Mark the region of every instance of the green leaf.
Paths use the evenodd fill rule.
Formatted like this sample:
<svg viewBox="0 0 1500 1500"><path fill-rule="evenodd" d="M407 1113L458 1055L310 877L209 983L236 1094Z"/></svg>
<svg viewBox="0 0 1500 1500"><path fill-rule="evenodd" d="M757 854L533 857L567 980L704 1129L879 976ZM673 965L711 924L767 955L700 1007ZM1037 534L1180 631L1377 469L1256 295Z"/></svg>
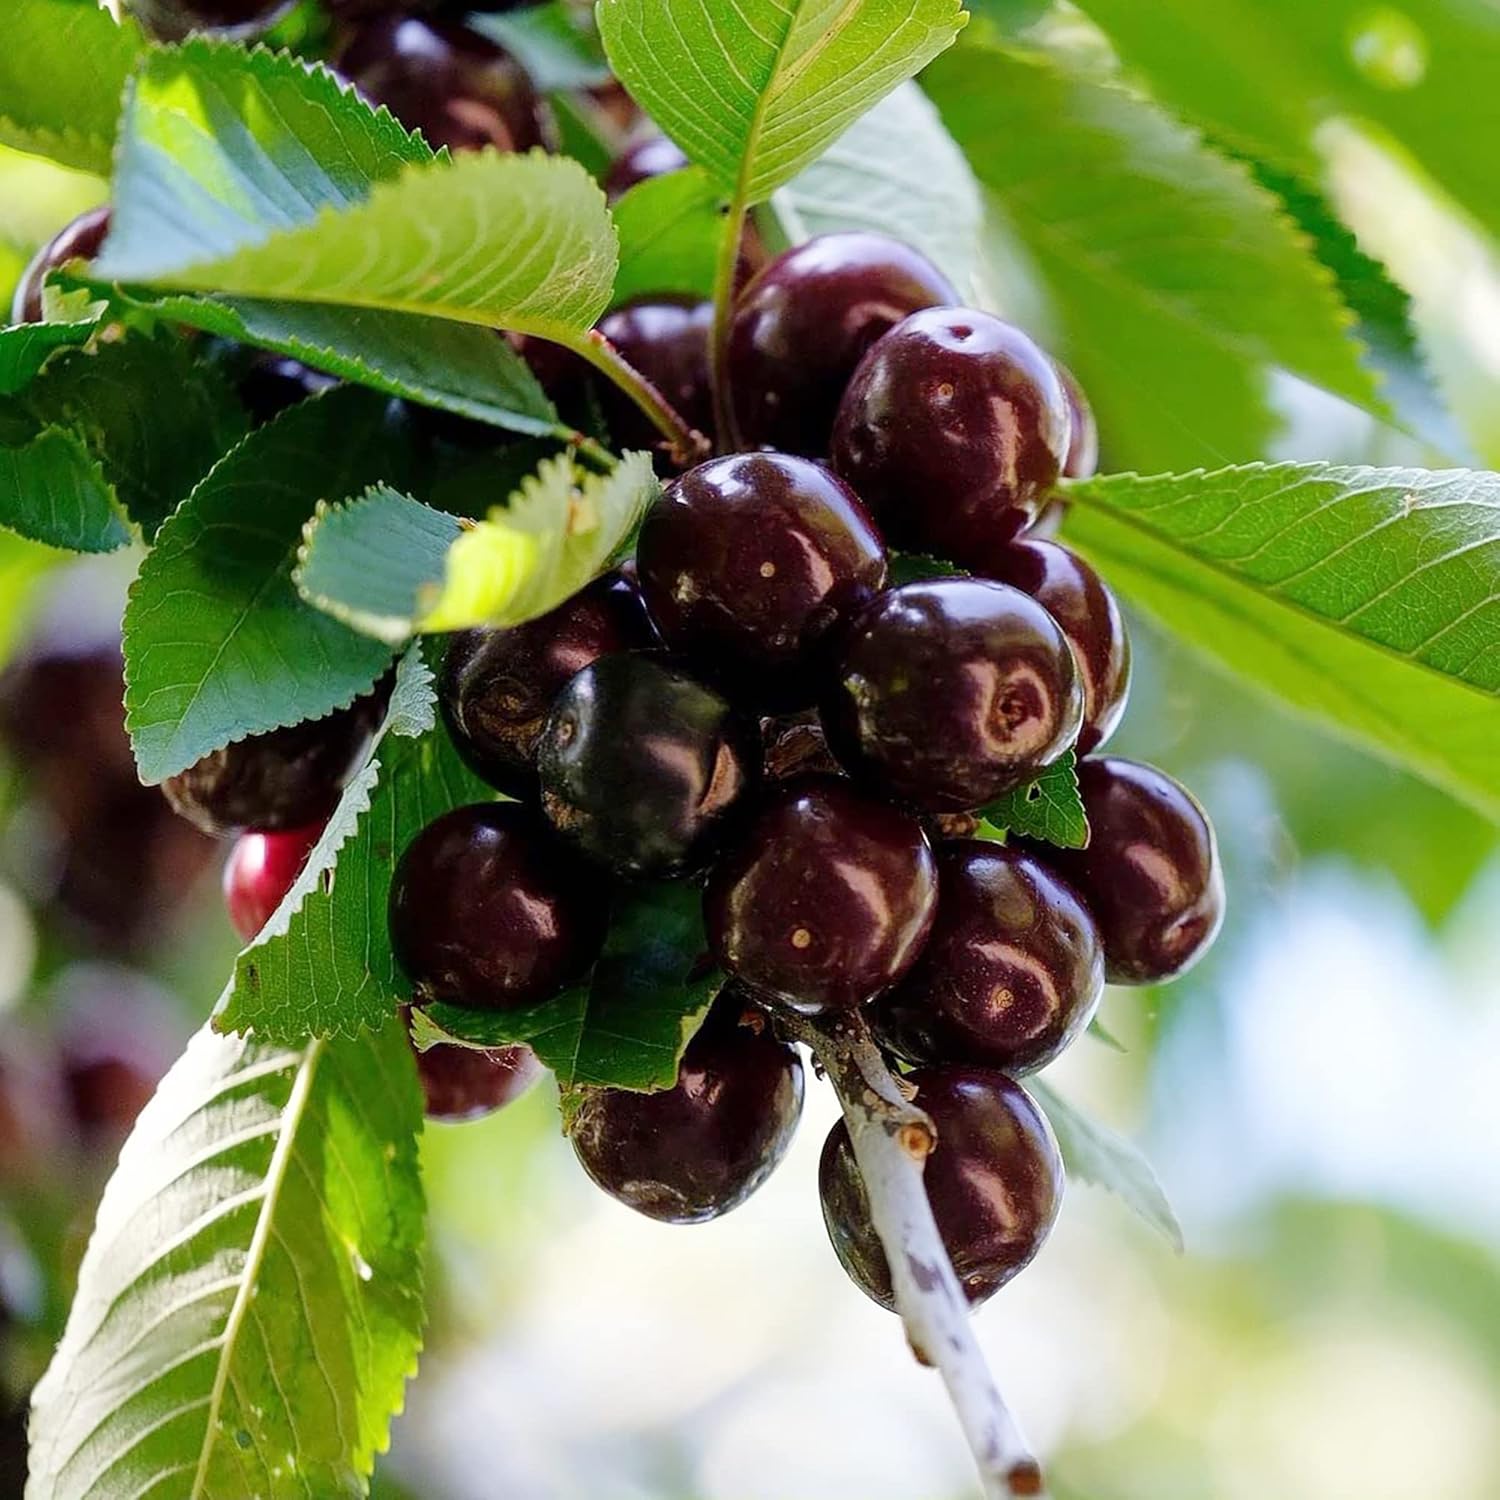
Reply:
<svg viewBox="0 0 1500 1500"><path fill-rule="evenodd" d="M559 0L532 5L501 14L471 16L466 23L507 50L521 63L536 90L546 92L597 87L610 81L609 69L597 37L577 24L576 9Z"/></svg>
<svg viewBox="0 0 1500 1500"><path fill-rule="evenodd" d="M65 1335L34 1397L28 1496L41 1500L152 1494L221 1500L250 1496L361 1495L421 1349L424 1207L417 1155L422 1103L405 1036L393 1025L377 1037L283 1048L199 1031L138 1119L101 1203Z"/></svg>
<svg viewBox="0 0 1500 1500"><path fill-rule="evenodd" d="M98 315L85 315L73 321L20 325L0 329L0 396L14 395L25 389L36 377L49 357L59 349L86 344L98 328Z"/></svg>
<svg viewBox="0 0 1500 1500"><path fill-rule="evenodd" d="M1037 840L1066 848L1079 849L1086 847L1089 837L1089 828L1079 789L1074 752L1069 751L1033 781L1013 789L1003 797L983 810L982 817L992 829L1003 831L1007 836Z"/></svg>
<svg viewBox="0 0 1500 1500"><path fill-rule="evenodd" d="M305 599L354 627L396 644L415 631L448 631L481 624L504 627L539 617L567 599L606 568L660 491L648 454L631 452L607 477L584 472L565 454L546 459L504 506L490 510L488 519L462 527L453 519L385 487L344 505L324 507L308 528L297 569L296 582Z"/></svg>
<svg viewBox="0 0 1500 1500"><path fill-rule="evenodd" d="M967 19L957 0L746 0L727 8L697 0L599 0L598 18L607 53L616 74L659 126L728 193L749 206L762 200L808 165L865 111L949 45Z"/></svg>
<svg viewBox="0 0 1500 1500"><path fill-rule="evenodd" d="M73 219L107 200L109 186L102 178L0 145L0 241L26 259Z"/></svg>
<svg viewBox="0 0 1500 1500"><path fill-rule="evenodd" d="M0 524L24 538L75 552L102 553L116 550L130 542L131 534L113 490L94 456L76 433L55 427L38 428L29 419L0 410ZM13 443L9 432L19 420Z"/></svg>
<svg viewBox="0 0 1500 1500"><path fill-rule="evenodd" d="M318 501L355 492L392 472L400 459L382 398L346 386L299 405L251 435L213 470L162 527L133 587L125 614L126 714L141 777L149 783L165 779L234 740L330 713L367 691L389 664L389 650L304 604L291 579L298 537Z"/></svg>
<svg viewBox="0 0 1500 1500"><path fill-rule="evenodd" d="M418 1013L414 1034L419 1044L457 1040L484 1047L526 1041L565 1087L602 1086L648 1091L674 1086L681 1056L724 979L709 963L698 888L689 882L623 888L617 897L606 945L588 983L525 1011L483 1012L440 1003Z"/></svg>
<svg viewBox="0 0 1500 1500"><path fill-rule="evenodd" d="M128 75L145 43L133 20L118 25L104 9L76 0L7 0L4 47L0 47L0 143L71 166L102 174L109 173L122 92Z"/></svg>
<svg viewBox="0 0 1500 1500"><path fill-rule="evenodd" d="M1049 1084L1038 1078L1026 1079L1026 1087L1046 1114L1056 1134L1068 1177L1103 1188L1119 1197L1123 1203L1160 1234L1180 1253L1185 1249L1181 1227L1153 1169L1136 1146L1071 1105Z"/></svg>
<svg viewBox="0 0 1500 1500"><path fill-rule="evenodd" d="M1255 464L1211 473L1151 478L1123 475L1072 484L1066 535L1103 570L1113 586L1187 641L1280 698L1453 792L1493 818L1500 818L1500 476L1488 473Z"/></svg>
<svg viewBox="0 0 1500 1500"><path fill-rule="evenodd" d="M709 297L712 293L724 205L721 193L701 168L693 167L645 180L628 191L614 207L614 218L620 241L620 265L612 299L617 305L645 293L683 293Z"/></svg>

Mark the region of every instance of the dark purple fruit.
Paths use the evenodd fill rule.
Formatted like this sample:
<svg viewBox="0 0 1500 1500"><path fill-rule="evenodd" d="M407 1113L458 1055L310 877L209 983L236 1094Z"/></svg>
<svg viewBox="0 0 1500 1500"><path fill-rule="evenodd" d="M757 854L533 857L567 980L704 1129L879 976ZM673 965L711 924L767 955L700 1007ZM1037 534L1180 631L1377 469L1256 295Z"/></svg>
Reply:
<svg viewBox="0 0 1500 1500"><path fill-rule="evenodd" d="M899 810L864 795L844 780L814 775L789 780L771 790L711 876L705 895L705 916L711 945L719 962L761 998L807 1014L858 1007L901 979L914 963L931 928L937 905L937 874L932 849L918 821Z"/></svg>
<svg viewBox="0 0 1500 1500"><path fill-rule="evenodd" d="M490 1049L479 1049L456 1045L438 1044L416 1054L417 1069L423 1092L426 1118L443 1123L463 1123L488 1115L523 1095L538 1081L544 1069L529 1047L519 1045Z"/></svg>
<svg viewBox="0 0 1500 1500"><path fill-rule="evenodd" d="M1072 652L1065 636L1043 607L1017 589L982 579L943 578L908 584L881 595L853 623L842 642L836 670L825 687L820 714L832 748L851 773L928 812L959 812L984 806L1012 786L1034 777L1074 745L1082 719L1082 693Z"/></svg>
<svg viewBox="0 0 1500 1500"><path fill-rule="evenodd" d="M125 9L136 17L151 34L164 41L175 42L195 32L209 32L232 38L249 38L263 33L292 8L296 0L125 0Z"/></svg>
<svg viewBox="0 0 1500 1500"><path fill-rule="evenodd" d="M37 252L24 271L14 293L11 315L12 324L40 323L44 320L43 291L47 274L75 259L89 261L97 256L107 235L111 219L110 207L105 205L88 211L73 220Z"/></svg>
<svg viewBox="0 0 1500 1500"><path fill-rule="evenodd" d="M689 165L688 158L676 144L664 135L654 134L641 139L629 147L612 163L604 180L605 193L612 202L641 182L685 168Z"/></svg>
<svg viewBox="0 0 1500 1500"><path fill-rule="evenodd" d="M247 941L257 936L295 883L323 831L323 823L272 833L244 833L236 840L223 871L223 890L228 913L237 933Z"/></svg>
<svg viewBox="0 0 1500 1500"><path fill-rule="evenodd" d="M742 1008L726 994L688 1046L673 1089L651 1094L599 1088L586 1091L570 1127L570 1140L581 1165L596 1184L628 1206L658 1221L681 1224L706 1222L742 1204L761 1186L786 1154L803 1106L803 1066L794 1049L775 1040L762 1017L741 1025Z"/></svg>
<svg viewBox="0 0 1500 1500"><path fill-rule="evenodd" d="M638 541L637 562L645 602L665 641L741 698L780 708L805 707L816 698L816 671L826 639L883 588L886 566L884 547L863 506L842 482L817 463L781 454L757 452L711 460L676 480L647 515Z"/></svg>
<svg viewBox="0 0 1500 1500"><path fill-rule="evenodd" d="M971 567L993 546L1019 533L1035 516L1040 496L1057 481L1070 441L1068 403L1053 362L1022 331L983 312L943 306L914 313L881 337L864 356L841 401L832 441L833 465L873 511L891 542Z"/></svg>
<svg viewBox="0 0 1500 1500"><path fill-rule="evenodd" d="M1092 836L1086 850L1046 849L1037 853L1078 887L1095 918L1102 938L1108 980L1122 984L1147 984L1171 979L1186 971L1209 948L1224 918L1225 892L1213 828L1201 805L1180 783L1153 767L1116 757L1089 758L1079 763L1079 782Z"/></svg>
<svg viewBox="0 0 1500 1500"><path fill-rule="evenodd" d="M559 691L579 671L603 655L652 645L654 635L636 585L618 571L600 578L546 616L508 629L474 629L456 633L448 649L439 683L438 698L445 725L458 750L475 772L496 788L519 798L536 793L536 749L546 717Z"/></svg>
<svg viewBox="0 0 1500 1500"><path fill-rule="evenodd" d="M389 927L393 952L413 984L415 1005L444 1001L477 1009L512 1010L543 1001L585 975L601 950L607 923L606 889L562 849L533 811L517 802L461 806L430 823L406 848L397 867L390 894Z"/></svg>
<svg viewBox="0 0 1500 1500"><path fill-rule="evenodd" d="M262 425L291 407L338 384L336 377L314 369L296 359L269 351L257 351L246 363L236 382L236 388L243 404L257 425Z"/></svg>
<svg viewBox="0 0 1500 1500"><path fill-rule="evenodd" d="M709 355L713 315L712 303L687 297L659 295L634 300L604 317L597 328L632 366L644 376L691 426L704 433L711 433L713 413ZM661 440L661 435L634 403L612 383L599 390L604 413L619 447L653 449Z"/></svg>
<svg viewBox="0 0 1500 1500"><path fill-rule="evenodd" d="M900 984L877 1002L874 1023L881 1040L909 1061L968 1063L992 1067L1017 1075L1038 1070L1056 1058L1089 1022L1103 992L1104 962L1098 930L1079 894L1064 880L1028 853L987 841L966 838L938 845L939 893L937 923L915 967Z"/></svg>
<svg viewBox="0 0 1500 1500"><path fill-rule="evenodd" d="M1068 406L1070 418L1070 439L1062 468L1063 477L1071 479L1089 478L1097 472L1099 455L1099 439L1097 423L1090 403L1082 387L1070 369L1058 362L1056 368Z"/></svg>
<svg viewBox="0 0 1500 1500"><path fill-rule="evenodd" d="M787 250L762 270L740 296L732 326L728 366L741 439L747 446L764 446L813 457L826 455L839 401L862 357L877 339L914 311L960 300L957 291L925 257L897 240L867 231L825 234Z"/></svg>
<svg viewBox="0 0 1500 1500"><path fill-rule="evenodd" d="M618 873L633 878L666 878L694 871L710 859L745 796L758 780L761 756L757 730L719 694L661 655L632 653L602 657L575 675L556 698L538 744L537 761L543 808L554 826L579 850Z"/></svg>
<svg viewBox="0 0 1500 1500"><path fill-rule="evenodd" d="M916 1103L933 1118L939 1141L925 1163L925 1185L936 1224L971 1306L980 1304L1031 1262L1057 1218L1064 1186L1063 1166L1052 1130L1037 1106L1020 1086L998 1071L976 1067L943 1066L920 1069L907 1078L916 1088ZM844 1123L833 1128L822 1151L819 1178L825 1224L839 1261L856 1285L881 1306L895 1308L888 1262L870 1216L869 1202Z"/></svg>

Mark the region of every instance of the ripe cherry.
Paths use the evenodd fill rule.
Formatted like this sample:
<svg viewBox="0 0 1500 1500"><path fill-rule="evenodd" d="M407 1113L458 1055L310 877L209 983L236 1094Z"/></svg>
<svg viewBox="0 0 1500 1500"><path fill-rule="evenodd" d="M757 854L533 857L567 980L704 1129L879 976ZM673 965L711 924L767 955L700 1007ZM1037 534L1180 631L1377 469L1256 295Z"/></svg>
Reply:
<svg viewBox="0 0 1500 1500"><path fill-rule="evenodd" d="M1043 607L1017 589L982 579L943 578L903 585L878 597L845 631L835 672L824 689L820 713L831 747L851 773L928 812L959 812L984 806L1010 787L1036 775L1074 745L1081 724L1082 694L1073 656L1065 636Z"/></svg>
<svg viewBox="0 0 1500 1500"><path fill-rule="evenodd" d="M868 797L843 780L809 774L782 783L770 791L709 878L704 907L709 938L717 960L761 998L807 1014L857 1007L901 979L914 963L931 928L937 905L937 874L931 847L919 823L902 811Z"/></svg>
<svg viewBox="0 0 1500 1500"><path fill-rule="evenodd" d="M1098 427L1091 404L1080 383L1069 368L1057 361L1056 368L1069 409L1070 439L1062 468L1063 478L1081 479L1093 476L1098 469L1099 449Z"/></svg>
<svg viewBox="0 0 1500 1500"><path fill-rule="evenodd" d="M712 303L688 297L660 295L631 301L603 318L597 328L632 366L645 376L690 425L704 433L712 432L712 398L709 353L713 314ZM661 435L633 402L611 383L599 391L604 414L620 447L651 449L661 442Z"/></svg>
<svg viewBox="0 0 1500 1500"><path fill-rule="evenodd" d="M476 1009L513 1010L542 1001L584 976L600 953L607 923L607 892L563 850L533 811L519 803L491 803L456 808L425 827L402 853L390 891L389 928L393 952L414 987L414 1004L446 1001Z"/></svg>
<svg viewBox="0 0 1500 1500"><path fill-rule="evenodd" d="M230 919L238 934L247 941L258 935L296 881L325 826L317 823L305 827L270 833L259 832L243 833L235 842L223 871L223 891Z"/></svg>
<svg viewBox="0 0 1500 1500"><path fill-rule="evenodd" d="M415 1054L418 1074L423 1091L426 1118L444 1123L464 1123L490 1114L522 1096L538 1081L544 1069L529 1047L518 1045L485 1050L450 1044L438 1044Z"/></svg>
<svg viewBox="0 0 1500 1500"><path fill-rule="evenodd" d="M689 160L675 142L664 135L652 133L630 146L613 162L604 180L606 194L612 202L641 182L685 168Z"/></svg>
<svg viewBox="0 0 1500 1500"><path fill-rule="evenodd" d="M265 32L292 7L296 0L126 0L125 9L135 15L145 28L159 39L170 42L179 41L194 32L209 32L232 38L249 38Z"/></svg>
<svg viewBox="0 0 1500 1500"><path fill-rule="evenodd" d="M242 402L256 424L262 425L291 407L338 384L336 377L314 369L298 360L269 351L257 351L246 362L236 381L236 388Z"/></svg>
<svg viewBox="0 0 1500 1500"><path fill-rule="evenodd" d="M675 1087L655 1094L606 1089L587 1090L570 1126L570 1139L578 1159L594 1182L626 1205L654 1219L676 1224L706 1222L740 1205L760 1187L786 1154L801 1112L804 1090L803 1065L794 1049L775 1040L762 1017L751 1014L750 1024L740 1023L744 1007L727 991L683 1054Z"/></svg>
<svg viewBox="0 0 1500 1500"><path fill-rule="evenodd" d="M782 454L756 453L716 459L695 468L672 484L646 517L638 541L637 562L644 601L666 642L742 697L779 708L804 707L816 698L816 669L825 641L883 587L887 565L883 545L865 509L847 487L820 464Z"/></svg>
<svg viewBox="0 0 1500 1500"><path fill-rule="evenodd" d="M1068 883L1026 852L987 841L966 838L938 845L939 913L931 936L911 974L877 1003L874 1022L881 1039L909 1061L970 1063L998 1068L1015 1075L1039 1070L1057 1057L1089 1022L1103 992L1104 960L1097 927L1079 895Z"/></svg>
<svg viewBox="0 0 1500 1500"><path fill-rule="evenodd" d="M1213 827L1199 803L1182 785L1153 767L1116 757L1089 758L1079 763L1079 782L1092 836L1084 850L1047 849L1038 853L1077 887L1095 918L1102 937L1108 979L1116 984L1158 983L1184 973L1210 946L1222 922L1226 899Z"/></svg>
<svg viewBox="0 0 1500 1500"><path fill-rule="evenodd" d="M91 261L99 254L110 227L111 211L108 204L88 211L73 220L39 250L25 269L14 293L11 314L12 324L41 323L44 319L43 292L47 274L73 260Z"/></svg>
<svg viewBox="0 0 1500 1500"><path fill-rule="evenodd" d="M897 240L865 231L822 235L786 251L762 270L740 295L730 334L729 369L740 436L745 443L818 458L826 454L839 401L859 362L874 341L914 311L959 301L957 291L925 257Z"/></svg>
<svg viewBox="0 0 1500 1500"><path fill-rule="evenodd" d="M930 1115L938 1132L937 1144L924 1165L925 1186L938 1229L971 1306L979 1305L1030 1263L1049 1234L1057 1216L1064 1187L1063 1165L1050 1125L1024 1089L1000 1072L980 1067L933 1066L909 1074L917 1105ZM871 1298L889 1310L895 1307L889 1264L871 1219L868 1199L844 1122L839 1122L827 1138L820 1162L819 1183L826 1228L839 1259L851 1279Z"/></svg>
<svg viewBox="0 0 1500 1500"><path fill-rule="evenodd" d="M860 363L840 403L832 444L833 465L873 511L891 541L971 567L986 549L1019 533L1035 515L1040 495L1057 481L1070 439L1067 399L1052 361L1023 332L985 313L943 306L914 313L877 340Z"/></svg>

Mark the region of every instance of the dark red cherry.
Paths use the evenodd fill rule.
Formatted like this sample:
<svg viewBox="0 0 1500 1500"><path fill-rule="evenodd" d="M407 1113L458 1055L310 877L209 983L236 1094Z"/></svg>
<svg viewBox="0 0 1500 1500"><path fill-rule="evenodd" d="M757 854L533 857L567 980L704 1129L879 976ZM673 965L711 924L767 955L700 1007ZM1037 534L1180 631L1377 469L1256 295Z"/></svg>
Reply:
<svg viewBox="0 0 1500 1500"><path fill-rule="evenodd" d="M1070 439L1062 469L1063 477L1073 479L1089 478L1097 472L1099 455L1099 439L1097 423L1090 403L1082 387L1069 368L1057 361L1056 368L1064 392L1070 415Z"/></svg>
<svg viewBox="0 0 1500 1500"><path fill-rule="evenodd" d="M1099 757L1079 762L1079 781L1091 835L1087 849L1036 851L1079 889L1095 918L1102 938L1109 981L1122 984L1147 984L1174 978L1191 966L1210 946L1224 918L1225 894L1214 831L1206 813L1186 788L1156 768L1116 757Z"/></svg>
<svg viewBox="0 0 1500 1500"><path fill-rule="evenodd" d="M707 1222L742 1204L760 1187L786 1154L802 1109L804 1086L802 1063L794 1049L775 1040L763 1018L750 1012L750 1024L740 1024L743 1007L726 994L684 1052L675 1087L654 1094L605 1089L587 1090L569 1128L570 1140L579 1161L595 1183L628 1206L656 1220L678 1224Z"/></svg>
<svg viewBox="0 0 1500 1500"><path fill-rule="evenodd" d="M687 157L673 141L661 134L653 134L643 138L627 148L612 164L604 180L606 194L612 202L641 182L685 168L689 163Z"/></svg>
<svg viewBox="0 0 1500 1500"><path fill-rule="evenodd" d="M970 1063L998 1068L1015 1075L1039 1070L1057 1057L1089 1022L1103 992L1104 962L1098 930L1079 894L1063 879L1027 852L988 841L967 838L938 845L939 893L937 923L915 967L899 985L876 1003L874 1022L882 1041L910 1061Z"/></svg>
<svg viewBox="0 0 1500 1500"><path fill-rule="evenodd" d="M1039 602L1057 622L1073 651L1083 692L1083 722L1076 745L1080 755L1095 751L1110 737L1125 712L1130 680L1130 648L1123 617L1113 593L1090 565L1062 545L1028 535L989 554L982 569L985 576L1018 588Z"/></svg>
<svg viewBox="0 0 1500 1500"><path fill-rule="evenodd" d="M632 366L647 378L692 427L711 434L713 414L709 354L713 315L712 303L688 297L658 295L631 301L603 318L597 328ZM599 392L607 421L619 447L651 449L662 441L660 434L634 403L611 383Z"/></svg>
<svg viewBox="0 0 1500 1500"><path fill-rule="evenodd" d="M928 812L959 812L984 806L1012 786L1037 775L1073 745L1081 724L1082 694L1073 656L1065 636L1043 607L1017 589L982 579L942 578L903 585L876 598L844 634L836 671L824 689L820 714L832 748L851 773Z"/></svg>
<svg viewBox="0 0 1500 1500"><path fill-rule="evenodd" d="M816 699L816 671L825 641L883 587L886 568L884 547L864 507L844 484L819 464L782 454L756 453L720 458L698 466L672 484L647 515L638 540L637 563L645 604L668 646L680 652L738 697L781 708L804 707Z"/></svg>
<svg viewBox="0 0 1500 1500"><path fill-rule="evenodd" d="M704 907L710 943L719 962L761 998L807 1014L857 1007L901 979L915 961L932 926L937 904L937 875L931 845L917 820L835 778L808 774L773 787L709 878Z"/></svg>
<svg viewBox="0 0 1500 1500"><path fill-rule="evenodd" d="M394 955L413 984L415 1004L445 1001L478 1009L509 1011L543 1001L588 973L602 946L607 920L607 894L601 883L573 860L532 810L516 802L458 807L427 826L402 853L390 891L389 928Z"/></svg>
<svg viewBox="0 0 1500 1500"><path fill-rule="evenodd" d="M538 1081L544 1069L529 1047L518 1045L485 1050L444 1043L416 1053L417 1070L423 1091L426 1118L444 1123L463 1123L488 1115L520 1097Z"/></svg>
<svg viewBox="0 0 1500 1500"><path fill-rule="evenodd" d="M335 59L335 67L372 103L385 105L408 129L420 132L431 146L461 151L492 147L504 152L521 152L551 144L551 117L522 66L498 45L457 21L396 15L373 20L354 31Z"/></svg>
<svg viewBox="0 0 1500 1500"><path fill-rule="evenodd" d="M939 1142L924 1164L925 1185L936 1224L971 1306L980 1304L1030 1263L1054 1226L1064 1189L1063 1165L1050 1125L1025 1090L999 1071L979 1067L933 1066L907 1075L916 1090L915 1102L932 1117ZM870 1216L869 1202L844 1123L839 1121L828 1137L820 1160L819 1181L825 1224L840 1262L855 1284L882 1307L895 1308L889 1265Z"/></svg>
<svg viewBox="0 0 1500 1500"><path fill-rule="evenodd" d="M1035 515L1040 496L1057 481L1070 439L1068 404L1053 362L1022 331L985 313L943 306L914 313L881 337L864 356L840 403L832 444L833 465L868 505L892 542L969 567L989 548L1019 533Z"/></svg>
<svg viewBox="0 0 1500 1500"><path fill-rule="evenodd" d="M507 629L473 629L456 634L449 646L439 682L438 700L447 730L467 763L492 786L518 798L536 794L536 750L545 719L560 689L579 671L601 656L651 645L655 639L637 586L618 570L599 579L544 617Z"/></svg>
<svg viewBox="0 0 1500 1500"><path fill-rule="evenodd" d="M300 875L325 825L318 823L306 827L271 833L257 832L242 834L235 842L223 871L223 892L231 922L240 936L247 941L258 935Z"/></svg>
<svg viewBox="0 0 1500 1500"><path fill-rule="evenodd" d="M12 324L40 323L44 320L43 291L47 274L73 260L89 261L97 257L107 235L111 219L110 207L105 205L88 211L73 220L37 252L24 271L14 293L11 314Z"/></svg>
<svg viewBox="0 0 1500 1500"><path fill-rule="evenodd" d="M960 300L956 289L924 256L893 238L869 232L855 231L822 235L786 251L764 268L740 295L732 325L728 366L741 440L749 446L764 446L814 457L826 455L839 401L859 362L874 341L914 311Z"/></svg>
<svg viewBox="0 0 1500 1500"><path fill-rule="evenodd" d="M721 696L669 659L654 653L603 656L574 676L556 698L538 744L537 763L544 812L562 835L589 857L630 878L668 878L698 869L711 857L760 772L760 747L756 728Z"/></svg>
<svg viewBox="0 0 1500 1500"><path fill-rule="evenodd" d="M254 37L266 31L292 7L296 0L126 0L125 6L154 37L174 43L195 32L207 32L238 39Z"/></svg>
<svg viewBox="0 0 1500 1500"><path fill-rule="evenodd" d="M291 407L338 384L336 377L314 369L298 360L269 351L257 351L246 363L236 382L236 387L241 400L256 425L262 425Z"/></svg>

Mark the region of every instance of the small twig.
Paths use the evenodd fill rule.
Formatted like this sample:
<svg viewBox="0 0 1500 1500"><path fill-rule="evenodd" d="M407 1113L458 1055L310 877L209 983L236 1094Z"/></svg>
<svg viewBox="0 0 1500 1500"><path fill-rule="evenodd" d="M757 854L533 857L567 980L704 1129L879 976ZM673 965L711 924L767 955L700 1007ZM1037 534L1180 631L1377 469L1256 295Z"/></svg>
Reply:
<svg viewBox="0 0 1500 1500"><path fill-rule="evenodd" d="M618 386L647 416L669 441L674 461L685 466L699 462L711 452L710 442L682 417L656 386L626 360L604 335L591 329L587 334L569 346Z"/></svg>
<svg viewBox="0 0 1500 1500"><path fill-rule="evenodd" d="M941 1374L978 1467L987 1500L1046 1495L1042 1471L996 1385L973 1333L966 1299L941 1240L923 1184L923 1163L938 1139L931 1119L904 1093L886 1065L861 1014L853 1011L828 1021L795 1018L787 1025L791 1035L809 1045L838 1094L877 1230L889 1263L896 1302L915 1356Z"/></svg>
<svg viewBox="0 0 1500 1500"><path fill-rule="evenodd" d="M727 208L716 263L713 295L714 313L710 369L716 431L720 452L735 452L742 446L732 396L729 369L729 344L734 305L735 285L747 211L741 194L737 193Z"/></svg>
<svg viewBox="0 0 1500 1500"><path fill-rule="evenodd" d="M617 466L618 460L607 448L586 433L560 423L553 430L555 437L573 449L579 459L589 464L602 474L610 474Z"/></svg>

